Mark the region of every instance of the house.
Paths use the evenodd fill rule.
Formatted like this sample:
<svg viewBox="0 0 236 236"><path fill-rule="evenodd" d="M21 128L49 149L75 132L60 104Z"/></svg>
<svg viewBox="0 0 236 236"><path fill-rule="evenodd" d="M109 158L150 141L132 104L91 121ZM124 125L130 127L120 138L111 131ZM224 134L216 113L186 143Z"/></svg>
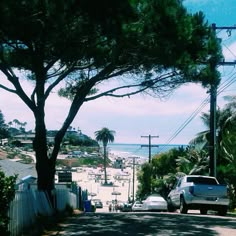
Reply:
<svg viewBox="0 0 236 236"><path fill-rule="evenodd" d="M18 142L22 145L20 146L28 146L32 147L33 141L35 137L35 133L29 132L31 133L26 133L18 134L13 136L13 140L16 142ZM48 134L47 139L48 143L53 143L54 141L54 136L49 136Z"/></svg>

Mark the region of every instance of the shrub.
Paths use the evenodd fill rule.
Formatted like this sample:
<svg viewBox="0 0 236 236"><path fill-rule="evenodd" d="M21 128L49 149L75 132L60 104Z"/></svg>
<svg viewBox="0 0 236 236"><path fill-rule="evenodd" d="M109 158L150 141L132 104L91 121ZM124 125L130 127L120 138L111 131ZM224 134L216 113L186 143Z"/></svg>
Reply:
<svg viewBox="0 0 236 236"><path fill-rule="evenodd" d="M4 173L0 169L0 210L0 231L2 236L10 235L9 234L8 228L9 220L8 213L11 201L14 199L15 193L15 184L17 176L14 176L6 177Z"/></svg>

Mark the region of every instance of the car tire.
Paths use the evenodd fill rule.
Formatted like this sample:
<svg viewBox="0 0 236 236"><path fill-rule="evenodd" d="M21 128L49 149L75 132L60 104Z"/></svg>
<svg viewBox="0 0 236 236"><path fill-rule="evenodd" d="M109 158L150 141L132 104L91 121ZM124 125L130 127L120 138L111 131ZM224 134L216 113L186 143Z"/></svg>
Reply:
<svg viewBox="0 0 236 236"><path fill-rule="evenodd" d="M201 207L200 212L202 215L206 215L208 210L206 208L202 208Z"/></svg>
<svg viewBox="0 0 236 236"><path fill-rule="evenodd" d="M168 199L167 202L167 208L168 212L175 212L176 210L176 209L173 205L170 199Z"/></svg>
<svg viewBox="0 0 236 236"><path fill-rule="evenodd" d="M227 207L221 207L218 211L218 215L222 216L226 216L228 208L227 210Z"/></svg>
<svg viewBox="0 0 236 236"><path fill-rule="evenodd" d="M188 210L188 209L183 196L181 196L180 199L180 213L183 214L187 214Z"/></svg>

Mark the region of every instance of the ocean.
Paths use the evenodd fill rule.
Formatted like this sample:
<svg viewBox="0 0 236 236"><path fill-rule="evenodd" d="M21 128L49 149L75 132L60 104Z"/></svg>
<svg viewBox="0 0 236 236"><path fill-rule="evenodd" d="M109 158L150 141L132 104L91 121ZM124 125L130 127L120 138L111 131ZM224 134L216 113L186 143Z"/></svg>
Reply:
<svg viewBox="0 0 236 236"><path fill-rule="evenodd" d="M141 158L148 159L149 155L149 149L148 145L144 144L131 144L113 143L109 143L108 146L108 152L117 156L124 158L136 156ZM165 145L163 144L159 144L154 146L151 148L151 156L158 154L162 152L165 152L173 148L177 148L182 146L185 147L188 145L184 144L169 144Z"/></svg>

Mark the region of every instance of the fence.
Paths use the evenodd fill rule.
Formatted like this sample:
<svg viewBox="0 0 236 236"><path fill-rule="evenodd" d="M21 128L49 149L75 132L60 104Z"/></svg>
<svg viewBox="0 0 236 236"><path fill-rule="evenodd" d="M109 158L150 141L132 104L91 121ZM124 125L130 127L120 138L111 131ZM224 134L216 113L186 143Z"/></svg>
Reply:
<svg viewBox="0 0 236 236"><path fill-rule="evenodd" d="M54 213L54 209L51 205L47 195L45 192L39 191L35 189L28 190L22 191L17 191L14 199L11 203L9 211L10 222L9 226L10 236L18 236L25 229L33 225L36 221L38 215L50 216ZM70 206L73 208L77 208L77 204L79 196L73 193L68 189L57 189L55 193L56 195L56 207L59 212L65 210L66 206Z"/></svg>

